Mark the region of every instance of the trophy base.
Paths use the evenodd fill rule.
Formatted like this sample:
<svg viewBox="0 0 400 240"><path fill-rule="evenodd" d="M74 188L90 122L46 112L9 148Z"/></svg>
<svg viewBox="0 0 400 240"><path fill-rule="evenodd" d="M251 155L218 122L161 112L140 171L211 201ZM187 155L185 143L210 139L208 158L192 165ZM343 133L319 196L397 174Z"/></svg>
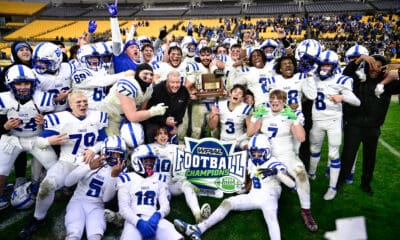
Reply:
<svg viewBox="0 0 400 240"><path fill-rule="evenodd" d="M205 98L218 97L225 96L225 93L222 91L210 91L208 92L199 92L195 94L197 98Z"/></svg>

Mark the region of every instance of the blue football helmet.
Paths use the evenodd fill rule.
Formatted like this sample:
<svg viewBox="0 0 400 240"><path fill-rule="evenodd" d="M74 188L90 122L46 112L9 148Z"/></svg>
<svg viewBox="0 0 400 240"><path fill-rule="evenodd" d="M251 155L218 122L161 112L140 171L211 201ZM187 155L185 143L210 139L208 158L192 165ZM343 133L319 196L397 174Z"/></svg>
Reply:
<svg viewBox="0 0 400 240"><path fill-rule="evenodd" d="M318 77L322 80L328 79L328 78L333 76L338 70L339 66L339 58L337 54L334 51L330 50L326 50L320 54L320 56L318 60L318 67L316 73ZM328 72L321 70L321 65L332 65L332 69L329 71Z"/></svg>
<svg viewBox="0 0 400 240"><path fill-rule="evenodd" d="M50 42L40 42L35 48L32 55L32 61L33 67L38 74L44 74L46 73L53 74L58 71L61 65L63 58L62 52L60 48L56 45Z"/></svg>
<svg viewBox="0 0 400 240"><path fill-rule="evenodd" d="M261 165L267 161L271 158L271 150L270 141L267 135L263 134L255 134L249 141L248 149L248 153L252 162L257 166Z"/></svg>
<svg viewBox="0 0 400 240"><path fill-rule="evenodd" d="M37 81L38 81L35 74L32 69L26 66L21 64L17 64L9 68L5 76L6 86L11 90L14 95L15 98L19 100L26 100L31 99L34 93L36 86ZM18 88L18 90L15 86L15 83L20 83L22 82L26 82L31 83L30 87L28 89L22 88Z"/></svg>
<svg viewBox="0 0 400 240"><path fill-rule="evenodd" d="M108 136L104 141L102 146L101 151L102 156L105 156L107 164L111 166L115 166L118 162L121 162L125 160L127 156L127 149L126 144L123 139L119 136Z"/></svg>

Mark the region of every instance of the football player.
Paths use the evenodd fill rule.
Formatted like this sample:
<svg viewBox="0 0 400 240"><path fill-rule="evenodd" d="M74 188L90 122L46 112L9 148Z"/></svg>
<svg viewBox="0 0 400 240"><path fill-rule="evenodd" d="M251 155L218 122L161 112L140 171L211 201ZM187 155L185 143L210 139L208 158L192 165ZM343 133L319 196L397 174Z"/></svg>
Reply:
<svg viewBox="0 0 400 240"><path fill-rule="evenodd" d="M130 70L116 74L108 74L106 69L103 66L103 62L100 54L98 50L95 45L88 44L80 47L77 54L78 59L79 63L79 68L73 72L72 77L72 85L73 89L78 89L84 92L88 99L88 103L89 109L95 110L99 110L100 108L101 101L106 97L107 87L112 85L118 80L125 77L134 76L134 71Z"/></svg>
<svg viewBox="0 0 400 240"><path fill-rule="evenodd" d="M278 206L278 202L281 192L281 188L280 181L292 189L296 185L291 178L286 175L286 168L282 163L271 157L271 149L268 137L262 134L259 134L252 137L249 142L248 152L250 157L247 171L250 176L251 188L248 194L242 194L224 199L217 209L211 214L209 218L196 225L191 225L179 219L174 219L174 224L178 231L194 240L200 240L203 233L210 228L225 218L231 210L240 211L245 211L257 209L261 209L267 225L270 239L275 240L281 239L280 230L277 214Z"/></svg>
<svg viewBox="0 0 400 240"><path fill-rule="evenodd" d="M227 141L231 141L236 140L236 144L235 149L239 150L243 150L247 149L247 145L249 137L247 136L245 128L247 126L247 122L250 121L250 114L252 110L251 106L243 102L244 96L246 91L243 85L234 85L230 92L230 99L216 102L215 106L212 107L209 117L208 123L212 131L220 125L220 140Z"/></svg>
<svg viewBox="0 0 400 240"><path fill-rule="evenodd" d="M88 111L88 100L84 93L78 90L74 90L68 96L68 101L71 111L64 111L47 115L45 117L45 129L37 139L36 144L39 148L46 148L52 145L60 145L60 156L58 161L48 170L46 175L40 186L36 201L34 217L30 223L19 233L19 237L23 239L29 238L33 234L41 227L44 222L48 210L54 201L55 191L65 186L65 180L68 174L74 170L80 163L80 159L87 163L93 159L96 153L100 151L102 143L106 136L105 129L108 123L108 117L106 113L98 111Z"/></svg>
<svg viewBox="0 0 400 240"><path fill-rule="evenodd" d="M298 157L295 149L294 140L298 142L303 142L305 139L305 132L296 115L289 106L285 106L286 100L286 93L282 90L274 90L270 92L270 98L269 107L262 113L254 114L248 126L247 133L250 136L260 131L262 133L268 135L271 141L272 149L272 156L284 163L287 168L289 174L295 179L298 197L299 197L301 208L301 215L306 226L311 231L317 231L318 226L313 218L311 211L310 186L306 170L303 163Z"/></svg>
<svg viewBox="0 0 400 240"><path fill-rule="evenodd" d="M32 59L33 67L36 74L39 82L38 86L41 91L49 92L55 94L57 97L53 100L57 103L55 112L66 110L67 106L67 102L66 99L71 89L71 76L75 68L72 64L62 62L63 55L61 49L54 44L50 42L40 42L35 48L33 52Z"/></svg>
<svg viewBox="0 0 400 240"><path fill-rule="evenodd" d="M246 86L254 95L255 99L255 106L262 105L268 102L268 97L267 78L271 75L268 71L266 67L266 57L264 53L260 49L256 49L251 52L250 57L249 67L241 67L238 71L234 73L230 73L228 77L227 84L228 84L227 89L231 89L232 85L239 84Z"/></svg>
<svg viewBox="0 0 400 240"><path fill-rule="evenodd" d="M339 152L342 139L342 101L354 106L360 106L360 101L352 91L353 78L342 75L336 71L339 66L339 57L334 51L328 50L321 53L318 63L318 67L314 75L318 92L312 108L312 115L313 125L310 134L310 148L311 154L309 172L309 176L313 181L316 177L316 172L320 157L320 153L326 132L328 139L328 161L330 162L329 169L329 177L330 177L328 190L323 197L326 200L331 200L335 198L336 192L336 187L340 170L341 161Z"/></svg>
<svg viewBox="0 0 400 240"><path fill-rule="evenodd" d="M186 68L186 64L182 62L182 49L178 46L170 46L168 50L168 62L159 62L155 64L153 64L154 74L153 82L158 83L161 81L165 81L167 78L169 72L173 70L175 70L179 72L181 77L181 84L184 85L186 81L186 74L187 76Z"/></svg>
<svg viewBox="0 0 400 240"><path fill-rule="evenodd" d="M164 102L145 110L139 110L142 104L151 97L153 90L152 79L153 81L153 70L151 66L145 63L139 65L136 70L134 77L127 77L119 79L116 84L114 84L109 93L102 102L101 110L109 114L110 118L109 126L107 129L107 135L119 135L119 130L121 123L125 120L132 122L138 122L143 121L154 116L162 115L165 113L167 106L164 106Z"/></svg>
<svg viewBox="0 0 400 240"><path fill-rule="evenodd" d="M42 92L35 90L37 80L33 71L28 67L19 63L9 68L5 76L6 86L11 90L0 94L0 114L7 115L7 120L4 125L4 129L9 132L2 135L0 141L0 210L9 206L8 201L3 197L3 193L5 182L18 155L23 151L31 153L35 159L32 163L33 169L32 175L33 185L37 188L33 191L37 192L39 181L41 165L35 161L40 161L43 166L48 169L56 163L57 157L51 146L43 149L38 148L35 143L37 136L43 131L44 118L44 114L55 110L54 101L53 103L54 94Z"/></svg>
<svg viewBox="0 0 400 240"><path fill-rule="evenodd" d="M152 154L157 156L158 160L155 171L167 176L167 183L172 196L176 196L183 193L185 196L186 202L193 214L196 222L200 222L204 218L208 217L206 213L211 212L209 203L204 203L200 209L198 198L196 194L197 188L185 179L174 178L172 174L172 167L177 149L177 145L168 143L169 136L167 128L164 126L160 126L156 131L154 138L155 139L154 143L141 145L132 152L131 159L132 166L136 171L140 171L140 156Z"/></svg>
<svg viewBox="0 0 400 240"><path fill-rule="evenodd" d="M165 176L155 171L158 159L153 155L147 155L141 156L139 161L140 167L140 171L120 175L122 184L119 184L118 194L119 212L125 220L123 231L120 239L154 239L173 240L184 239L174 228L173 224L164 218L170 213L170 195Z"/></svg>
<svg viewBox="0 0 400 240"><path fill-rule="evenodd" d="M72 197L67 206L65 219L66 235L66 239L81 239L85 228L86 228L86 238L89 240L100 240L106 229L106 224L103 216L104 212L104 203L109 201L115 196L118 176L124 166L127 155L127 150L125 142L118 136L110 136L105 139L101 148L101 155L96 157L87 164L82 163L79 167L75 168L65 179L65 186L69 187L77 184L76 188Z"/></svg>

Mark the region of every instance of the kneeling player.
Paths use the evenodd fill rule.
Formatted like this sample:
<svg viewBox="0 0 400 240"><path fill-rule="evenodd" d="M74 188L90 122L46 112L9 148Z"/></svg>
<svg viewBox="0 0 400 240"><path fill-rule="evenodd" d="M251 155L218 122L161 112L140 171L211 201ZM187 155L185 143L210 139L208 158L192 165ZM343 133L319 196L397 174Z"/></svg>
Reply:
<svg viewBox="0 0 400 240"><path fill-rule="evenodd" d="M281 238L279 224L277 216L278 202L281 192L280 181L291 188L296 185L291 178L286 175L286 167L281 163L271 158L271 149L269 143L268 136L259 134L254 136L250 139L248 151L251 158L249 162L248 170L252 184L249 194L242 194L225 199L215 211L211 214L209 218L196 225L191 225L177 218L174 223L177 230L194 240L201 240L201 234L214 225L226 217L231 210L241 211L261 209L268 227L270 239L275 240Z"/></svg>
<svg viewBox="0 0 400 240"><path fill-rule="evenodd" d="M72 186L78 183L73 196L68 204L65 219L65 226L67 234L66 239L81 239L85 228L86 228L86 235L88 240L100 240L106 229L106 224L103 217L104 211L104 203L109 201L114 197L116 190L117 178L124 165L125 160L127 154L126 145L120 136L111 136L106 138L102 146L101 155L92 160L86 165L82 160L82 165L72 171L67 177L65 181L65 186Z"/></svg>

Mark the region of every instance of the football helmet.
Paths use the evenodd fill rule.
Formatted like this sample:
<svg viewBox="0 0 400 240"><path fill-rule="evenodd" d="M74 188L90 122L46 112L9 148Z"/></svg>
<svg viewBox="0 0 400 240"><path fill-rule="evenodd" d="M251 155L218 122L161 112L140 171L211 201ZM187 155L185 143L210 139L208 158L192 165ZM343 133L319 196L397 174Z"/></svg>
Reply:
<svg viewBox="0 0 400 240"><path fill-rule="evenodd" d="M322 47L320 43L317 41L313 39L306 39L302 41L301 41L297 47L296 48L295 53L295 57L299 62L299 68L300 72L308 72L314 69L314 64L317 62L318 58L322 51Z"/></svg>
<svg viewBox="0 0 400 240"><path fill-rule="evenodd" d="M101 62L105 68L110 68L111 66L113 53L112 50L112 42L110 41L106 41L108 42L97 42L95 45L95 47L100 55Z"/></svg>
<svg viewBox="0 0 400 240"><path fill-rule="evenodd" d="M88 44L87 44L80 47L77 52L77 58L79 62L82 67L86 66L88 68L96 71L98 70L102 67L102 63L99 51L97 50L96 45Z"/></svg>
<svg viewBox="0 0 400 240"><path fill-rule="evenodd" d="M136 148L144 142L144 131L142 126L140 123L128 122L122 125L120 129L120 134L122 138L126 143L128 147L132 148Z"/></svg>
<svg viewBox="0 0 400 240"><path fill-rule="evenodd" d="M159 158L155 155L152 153L148 153L148 154L141 156L137 157L138 160L133 162L132 165L134 171L140 174L148 177L149 176L153 175L154 171L155 173L156 165L158 164L159 160Z"/></svg>
<svg viewBox="0 0 400 240"><path fill-rule="evenodd" d="M127 156L127 149L125 141L119 136L108 136L104 141L102 145L101 151L101 155L106 157L106 161L108 165L112 166L116 165L119 161L121 162L125 160Z"/></svg>
<svg viewBox="0 0 400 240"><path fill-rule="evenodd" d="M27 209L34 205L36 197L36 196L31 190L31 188L32 182L27 182L17 187L13 192L11 196L11 205L15 208L20 210L25 209Z"/></svg>
<svg viewBox="0 0 400 240"><path fill-rule="evenodd" d="M361 56L362 55L369 55L369 52L364 46L356 44L348 49L345 54L345 58L344 59L347 65L350 61L350 58L357 58Z"/></svg>
<svg viewBox="0 0 400 240"><path fill-rule="evenodd" d="M262 49L266 56L268 62L274 59L277 54L277 52L279 44L275 40L271 39L267 39L260 45L260 49ZM273 48L273 50L271 51L266 51L268 50L264 49L268 47Z"/></svg>
<svg viewBox="0 0 400 240"><path fill-rule="evenodd" d="M150 38L146 36L141 36L137 38L136 41L139 45L140 50L141 50L144 44L152 44L152 42Z"/></svg>
<svg viewBox="0 0 400 240"><path fill-rule="evenodd" d="M248 153L252 162L256 165L261 165L267 161L271 158L271 152L270 141L267 135L263 134L255 134L249 141L248 149Z"/></svg>
<svg viewBox="0 0 400 240"><path fill-rule="evenodd" d="M58 71L61 65L63 59L63 55L61 49L56 45L50 42L40 42L35 48L32 55L32 61L33 67L38 74L43 74L48 73L53 74Z"/></svg>
<svg viewBox="0 0 400 240"><path fill-rule="evenodd" d="M334 75L337 71L339 67L339 58L337 54L334 51L330 50L326 50L320 54L318 61L318 66L316 74L322 80L324 80ZM328 72L321 69L321 65L332 65L332 69L329 71Z"/></svg>
<svg viewBox="0 0 400 240"><path fill-rule="evenodd" d="M184 37L181 43L181 47L184 55L185 56L193 57L196 53L196 48L198 44L194 37L190 36L185 36L187 37ZM189 48L189 45L193 45L195 46L190 46Z"/></svg>
<svg viewBox="0 0 400 240"><path fill-rule="evenodd" d="M34 93L34 91L36 87L37 79L35 74L32 69L26 66L21 64L17 64L9 68L5 76L6 85L13 93L15 98L18 99L23 100L27 100L31 98ZM31 85L29 89L21 88L16 88L14 84L16 83L20 83L21 82L27 82L31 83ZM27 93L25 92L30 91Z"/></svg>
<svg viewBox="0 0 400 240"><path fill-rule="evenodd" d="M237 44L237 39L235 38L225 38L222 43L222 45L227 46L229 49L232 45Z"/></svg>

